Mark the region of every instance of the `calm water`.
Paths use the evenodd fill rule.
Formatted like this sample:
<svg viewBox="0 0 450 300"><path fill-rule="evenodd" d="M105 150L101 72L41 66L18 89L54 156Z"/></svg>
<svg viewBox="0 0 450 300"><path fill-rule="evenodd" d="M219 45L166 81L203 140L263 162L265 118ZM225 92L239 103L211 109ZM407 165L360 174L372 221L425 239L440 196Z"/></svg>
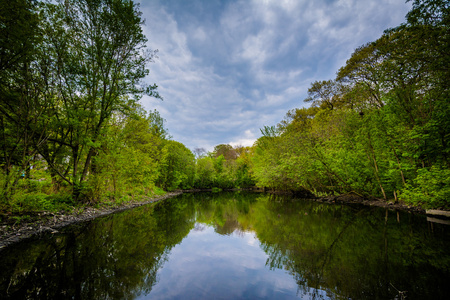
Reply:
<svg viewBox="0 0 450 300"><path fill-rule="evenodd" d="M120 213L68 228L59 233L34 241L27 241L0 252L0 299L52 299L56 298L97 299L401 299L447 299L450 294L450 225L428 222L426 217L411 214L364 207L323 204L304 200L276 197L265 194L239 193L199 193L184 195L155 204Z"/></svg>

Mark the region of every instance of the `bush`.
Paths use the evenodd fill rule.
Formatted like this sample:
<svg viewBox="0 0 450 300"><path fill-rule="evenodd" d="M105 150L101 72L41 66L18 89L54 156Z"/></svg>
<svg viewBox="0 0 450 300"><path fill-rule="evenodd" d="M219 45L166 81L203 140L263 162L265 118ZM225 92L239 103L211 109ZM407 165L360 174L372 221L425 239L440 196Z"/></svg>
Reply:
<svg viewBox="0 0 450 300"><path fill-rule="evenodd" d="M408 203L416 205L420 205L426 208L443 208L450 209L450 170L445 168L435 167L419 169L417 177L414 179L412 184L407 184L405 190L404 188L400 195L400 199Z"/></svg>
<svg viewBox="0 0 450 300"><path fill-rule="evenodd" d="M36 193L32 194L16 194L13 198L11 205L13 212L26 212L35 211L50 210L54 207L51 201L46 194L40 193Z"/></svg>
<svg viewBox="0 0 450 300"><path fill-rule="evenodd" d="M42 193L17 193L13 198L10 204L11 211L14 213L32 212L41 211L52 211L69 210L73 207L75 203L72 198L71 194L67 193L62 193L49 195Z"/></svg>

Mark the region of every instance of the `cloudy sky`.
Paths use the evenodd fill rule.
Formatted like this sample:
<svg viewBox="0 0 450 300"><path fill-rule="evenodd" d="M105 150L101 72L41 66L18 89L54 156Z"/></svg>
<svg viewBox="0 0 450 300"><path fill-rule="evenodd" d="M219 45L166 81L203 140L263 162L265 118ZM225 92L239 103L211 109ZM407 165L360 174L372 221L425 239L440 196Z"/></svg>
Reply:
<svg viewBox="0 0 450 300"><path fill-rule="evenodd" d="M158 59L150 65L150 74L147 79L148 83L156 83L164 101L144 96L142 103L147 110L157 109L166 121L167 127L174 140L179 141L191 149L202 147L211 152L217 144L250 145L260 136L260 129L265 125L275 125L283 119L288 110L305 106L303 101L307 96L307 89L312 81L333 79L338 68L343 66L355 48L380 37L385 29L396 26L403 22L411 4L401 0L141 0L141 10L146 21L145 33L149 41L149 48L159 50Z"/></svg>

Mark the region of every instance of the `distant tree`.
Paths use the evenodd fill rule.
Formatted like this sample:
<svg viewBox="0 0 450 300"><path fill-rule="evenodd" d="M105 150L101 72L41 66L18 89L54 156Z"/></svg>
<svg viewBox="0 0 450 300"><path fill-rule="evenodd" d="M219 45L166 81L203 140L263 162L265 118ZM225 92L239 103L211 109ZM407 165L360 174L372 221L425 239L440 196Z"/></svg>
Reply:
<svg viewBox="0 0 450 300"><path fill-rule="evenodd" d="M185 189L192 188L194 183L195 165L195 161L194 154L189 149L179 142L169 140L164 142L164 146L161 152L162 160L161 158L160 177L158 180L158 184L166 190L173 190L179 188Z"/></svg>
<svg viewBox="0 0 450 300"><path fill-rule="evenodd" d="M264 137L268 138L272 138L278 136L279 136L280 133L275 126L264 126L260 131L263 136Z"/></svg>
<svg viewBox="0 0 450 300"><path fill-rule="evenodd" d="M213 188L217 176L214 165L214 159L208 156L204 156L197 159L196 163L195 174L195 188Z"/></svg>
<svg viewBox="0 0 450 300"><path fill-rule="evenodd" d="M193 152L195 156L197 159L202 157L206 155L207 151L203 148L197 147L195 148L194 148Z"/></svg>
<svg viewBox="0 0 450 300"><path fill-rule="evenodd" d="M223 156L225 160L229 161L230 160L234 160L237 158L237 154L233 147L231 145L227 144L220 144L214 147L214 157L216 157L216 158L222 155Z"/></svg>

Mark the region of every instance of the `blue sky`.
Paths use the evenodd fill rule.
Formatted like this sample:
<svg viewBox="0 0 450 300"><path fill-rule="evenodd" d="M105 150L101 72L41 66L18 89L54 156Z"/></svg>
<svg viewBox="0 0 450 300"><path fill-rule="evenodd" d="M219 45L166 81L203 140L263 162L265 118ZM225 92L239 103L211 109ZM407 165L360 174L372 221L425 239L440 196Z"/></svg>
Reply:
<svg viewBox="0 0 450 300"><path fill-rule="evenodd" d="M380 37L385 29L396 26L403 22L411 4L401 0L232 0L228 1L212 0L141 0L140 8L146 21L144 31L148 39L149 49L159 49L158 58L150 66L150 75L145 79L150 83L157 83L164 102L147 96L141 100L147 110L157 109L165 120L173 139L182 143L192 150L199 146L211 152L216 144L225 144L249 146L261 135L259 129L266 125L275 125L283 119L288 110L305 106L303 101L307 96L307 91L312 81L333 79L337 70L343 66L355 48Z"/></svg>

